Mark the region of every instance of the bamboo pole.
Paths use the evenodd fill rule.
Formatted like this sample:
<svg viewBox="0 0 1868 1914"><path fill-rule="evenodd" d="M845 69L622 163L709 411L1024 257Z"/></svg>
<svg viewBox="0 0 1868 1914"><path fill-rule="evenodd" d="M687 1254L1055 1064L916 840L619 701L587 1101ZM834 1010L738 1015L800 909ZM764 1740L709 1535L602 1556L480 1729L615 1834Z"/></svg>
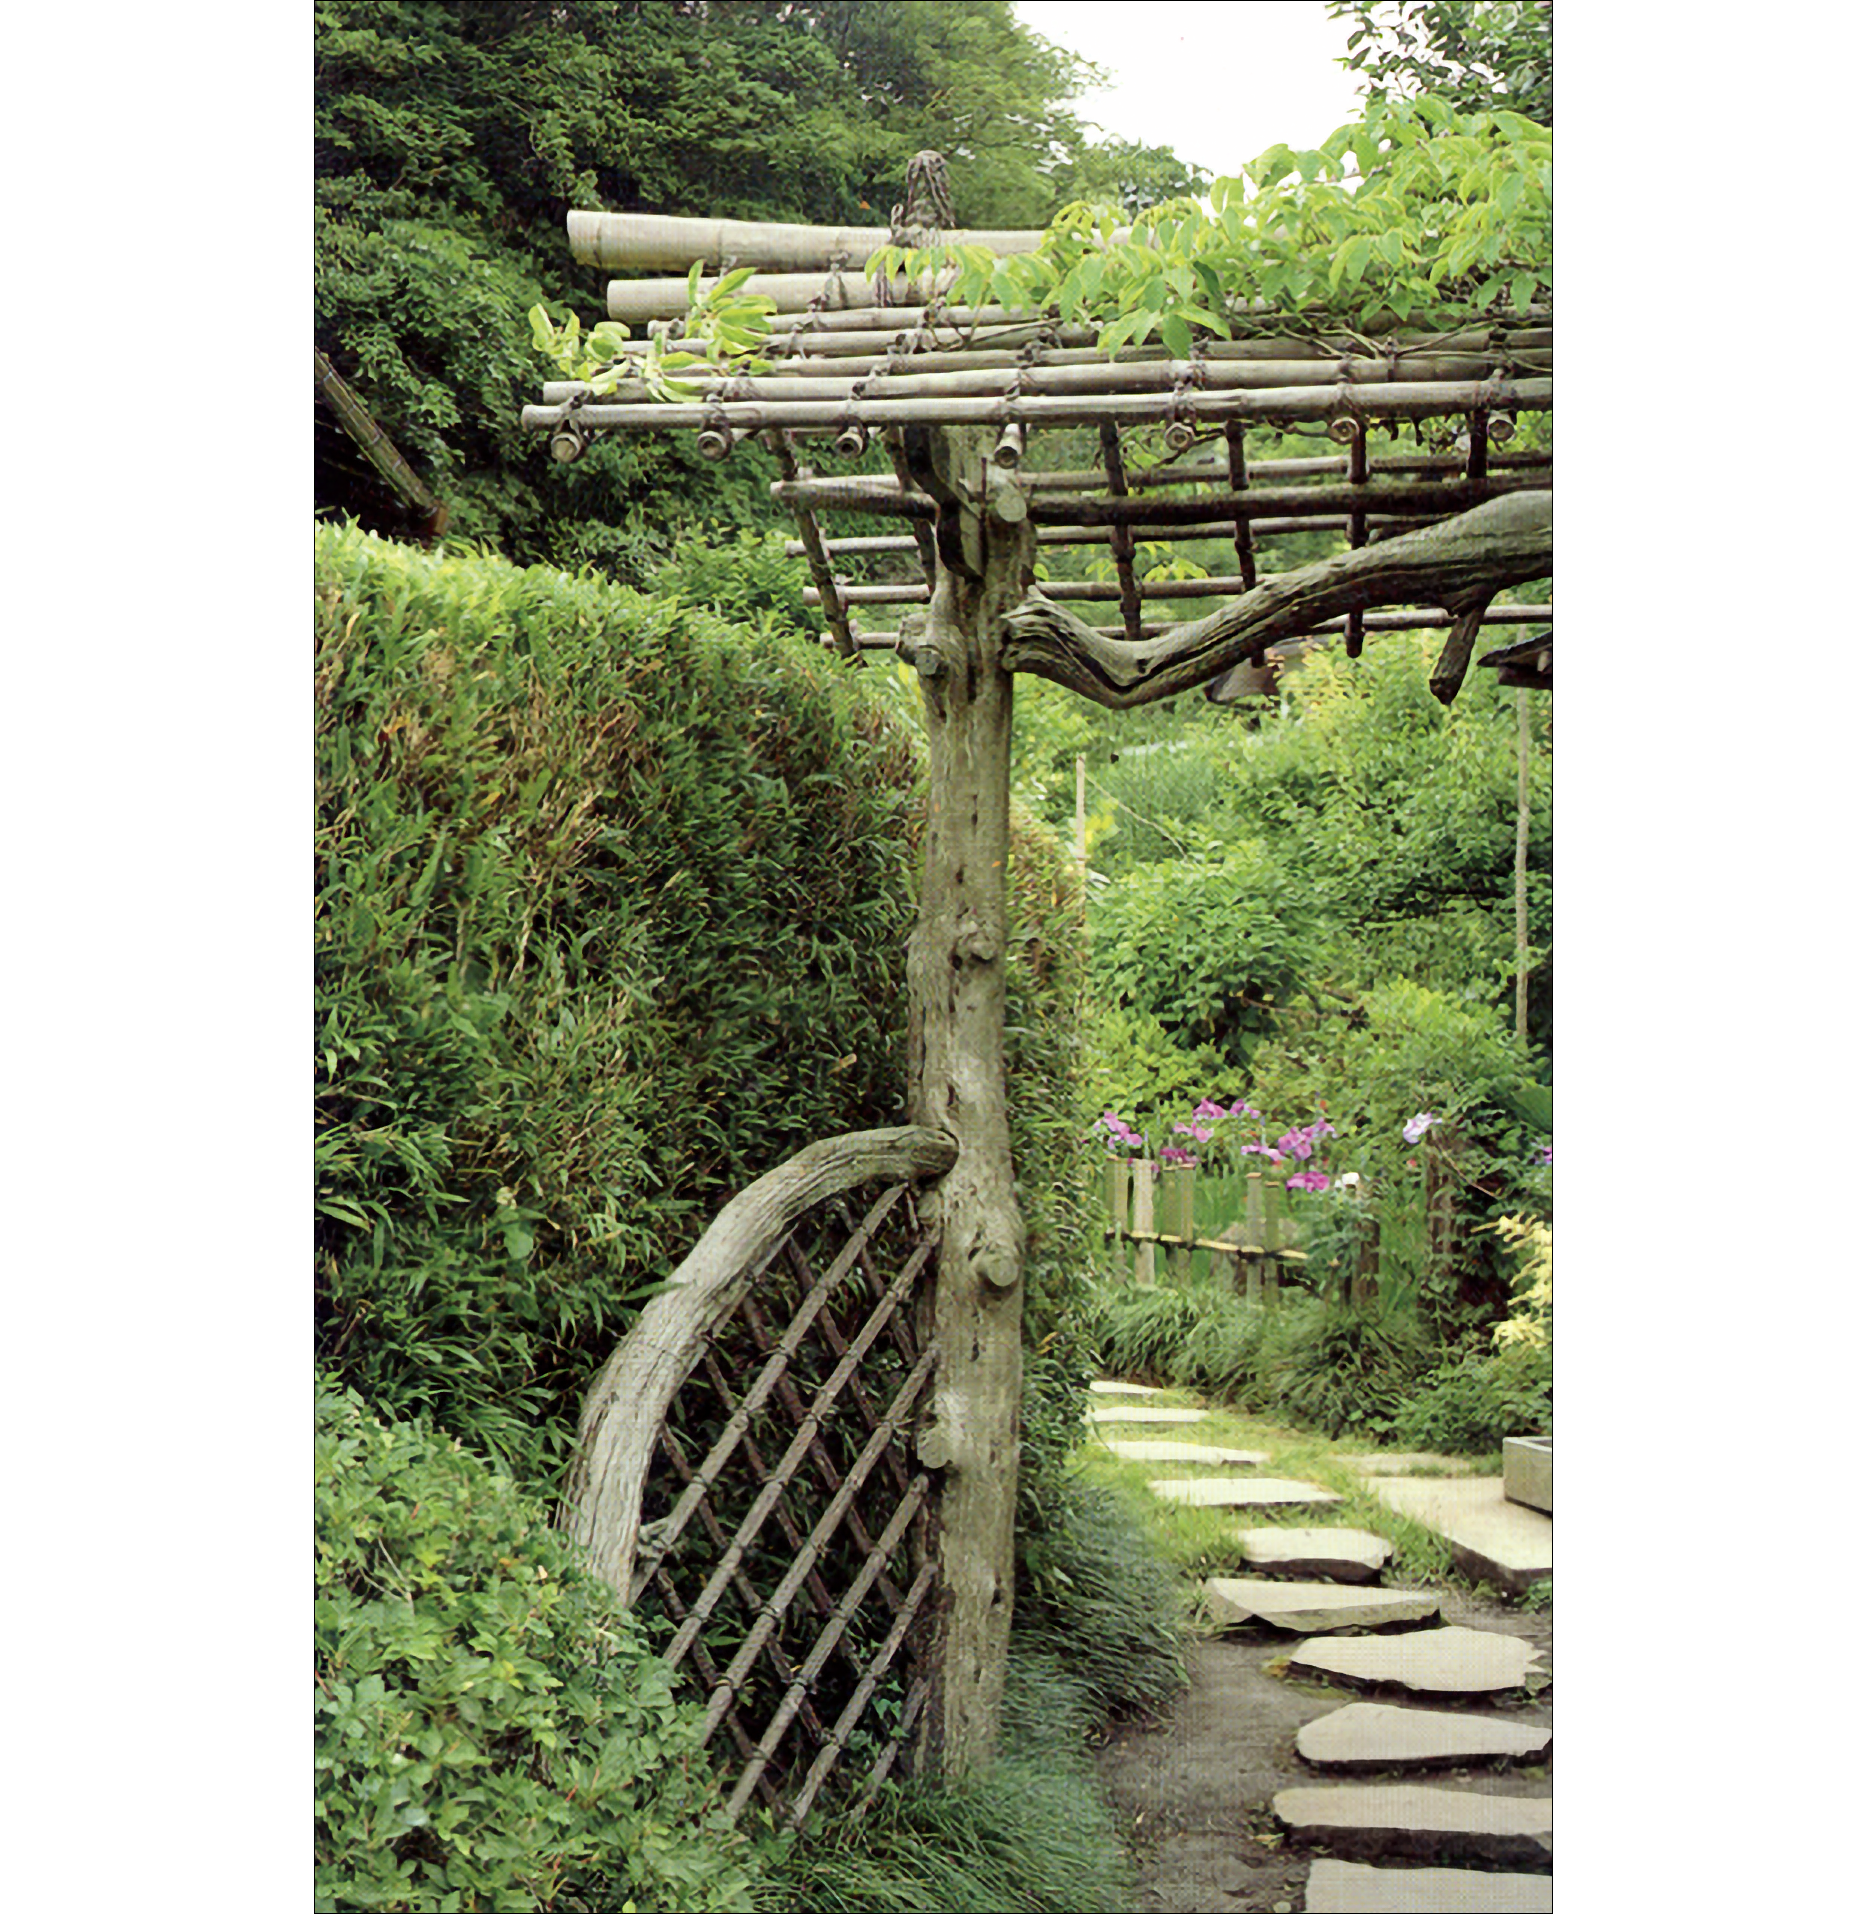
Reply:
<svg viewBox="0 0 1868 1914"><path fill-rule="evenodd" d="M1061 365L1034 363L1003 368L949 370L931 355L929 360L899 362L908 369L860 374L817 373L807 379L779 372L749 376L734 374L682 376L705 400L737 394L745 399L778 404L826 402L836 397L867 395L897 399L956 397L1017 399L1021 394L1052 395L1167 393L1176 391L1195 376L1196 362L1163 358L1109 361L1100 359ZM1352 362L1254 359L1206 362L1200 384L1206 392L1257 391L1265 388L1397 384L1391 366L1375 358ZM1493 362L1478 355L1439 355L1410 366L1411 383L1438 384L1486 379ZM650 388L642 381L622 381L612 390L608 403L640 403L651 398ZM567 397L584 389L565 381Z"/></svg>
<svg viewBox="0 0 1868 1914"><path fill-rule="evenodd" d="M1443 630L1453 622L1452 615L1437 606L1364 612L1364 630L1370 632ZM1267 645L1267 656L1291 658L1327 637L1347 631L1347 616L1337 616L1308 627L1301 638L1275 640ZM1548 621L1554 612L1551 605L1494 604L1485 611L1480 622L1484 625L1515 625ZM859 649L901 651L919 629L913 626L899 632L853 631L853 639ZM1145 622L1141 628L1144 641L1162 636L1176 626ZM1103 628L1111 639L1123 637L1120 627Z"/></svg>
<svg viewBox="0 0 1868 1914"><path fill-rule="evenodd" d="M1167 1198L1167 1234L1173 1239L1169 1252L1169 1270L1178 1278L1183 1280L1191 1274L1193 1248L1196 1241L1194 1204L1196 1169L1191 1165L1175 1165L1163 1173L1164 1193Z"/></svg>
<svg viewBox="0 0 1868 1914"><path fill-rule="evenodd" d="M611 271L687 272L696 261L715 274L742 267L777 273L821 273L841 258L859 265L892 241L890 227L839 227L571 209L565 218L571 254L579 264ZM1029 229L981 229L944 233L944 244L982 246L1001 255L1035 251L1043 232Z"/></svg>
<svg viewBox="0 0 1868 1914"><path fill-rule="evenodd" d="M591 430L638 429L677 430L719 425L757 430L864 425L1002 425L1081 426L1109 421L1121 425L1166 423L1163 397L1153 394L1088 394L1003 397L864 398L809 401L783 405L753 401L617 404L598 399L582 409L578 422ZM1177 412L1199 419L1251 418L1324 421L1343 412L1345 394L1335 385L1274 387L1261 390L1191 390L1173 400ZM1368 418L1397 420L1455 415L1471 410L1484 388L1465 383L1399 382L1361 396L1358 407ZM1498 405L1517 410L1549 410L1554 400L1551 380L1504 382L1490 388ZM524 428L548 432L560 422L560 407L526 406L520 418Z"/></svg>
<svg viewBox="0 0 1868 1914"><path fill-rule="evenodd" d="M1098 329L1033 318L960 328L929 319L925 307L892 307L860 312L776 313L761 357L780 359L798 376L880 370L891 364L935 362L961 369L1020 363L1047 365L1145 362L1166 356L1162 344L1129 345L1107 354L1097 346ZM1548 332L1490 336L1467 330L1443 335L1426 334L1390 351L1372 352L1367 343L1344 340L1331 347L1303 337L1265 336L1208 340L1204 353L1209 362L1291 360L1328 365L1369 362L1393 367L1390 377L1408 373L1417 356L1447 354L1484 358L1487 367L1550 373L1554 362ZM664 349L705 353L709 343L704 337L671 335L664 338ZM625 339L622 351L631 357L647 354L651 343L647 336ZM873 327L830 329L830 320L876 316ZM892 327L881 323L884 314L894 315Z"/></svg>
<svg viewBox="0 0 1868 1914"><path fill-rule="evenodd" d="M1119 523L1202 527L1204 536L1221 536L1232 528L1215 519L1219 512L1250 518L1339 518L1359 507L1389 520L1438 516L1513 492L1549 489L1547 477L1528 475L1494 477L1476 487L1461 479L1450 484L1373 482L1367 486L1264 487L1246 491L1213 490L1194 498L1169 499L1128 496L1079 499L1038 494L1030 499L1030 517L1039 528L1094 528ZM855 476L774 481L770 495L781 504L832 510L863 510L907 516L932 516L932 502L885 479Z"/></svg>
<svg viewBox="0 0 1868 1914"><path fill-rule="evenodd" d="M831 556L881 556L916 552L916 539L906 534L877 534L824 540L824 550ZM1347 518L1327 514L1317 517L1297 517L1249 521L1256 537L1323 531L1347 532ZM1152 542L1194 542L1235 536L1236 520L1228 519L1204 523L1151 526L1149 535ZM1037 544L1046 547L1106 547L1107 535L1101 528L1074 526L1045 526L1037 534ZM1413 522L1408 519L1369 515L1371 533ZM805 556L804 546L799 540L787 540L786 556Z"/></svg>
<svg viewBox="0 0 1868 1914"><path fill-rule="evenodd" d="M1135 1281L1138 1287L1150 1289L1156 1286L1156 1254L1154 1238L1154 1189L1158 1166L1150 1160L1138 1159L1133 1165L1134 1179L1134 1199Z"/></svg>
<svg viewBox="0 0 1868 1914"><path fill-rule="evenodd" d="M1511 322L1468 324L1450 333L1397 323L1388 315L1378 315L1355 332L1322 329L1328 322L1315 316L1294 315L1264 303L1235 298L1224 308L1233 325L1254 329L1261 336L1317 346L1331 356L1367 350L1369 338L1381 338L1384 349L1406 352L1419 343L1450 338L1482 345L1508 340L1525 349L1549 349L1554 342L1550 308L1535 308ZM776 315L775 325L818 333L832 331L894 331L920 324L957 333L974 333L997 326L1054 329L1061 335L1074 331L1095 338L1094 326L1065 327L1044 311L990 304L973 307L940 305L920 311L887 307Z"/></svg>
<svg viewBox="0 0 1868 1914"><path fill-rule="evenodd" d="M1530 691L1521 688L1518 693L1518 795L1514 857L1514 897L1516 974L1514 981L1514 1027L1519 1044L1528 1044L1528 983L1530 971L1528 925L1528 857L1530 816L1529 779L1531 748Z"/></svg>

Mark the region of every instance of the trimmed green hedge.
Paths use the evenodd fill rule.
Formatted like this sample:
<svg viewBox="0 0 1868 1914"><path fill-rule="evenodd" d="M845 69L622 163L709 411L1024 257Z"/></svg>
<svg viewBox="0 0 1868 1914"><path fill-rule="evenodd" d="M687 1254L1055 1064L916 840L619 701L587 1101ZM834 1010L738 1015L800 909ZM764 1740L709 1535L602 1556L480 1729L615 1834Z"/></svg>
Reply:
<svg viewBox="0 0 1868 1914"><path fill-rule="evenodd" d="M320 1359L384 1415L424 1414L544 1494L558 1485L582 1391L641 1303L729 1195L811 1141L904 1116L905 965L922 805L920 737L877 671L853 673L807 643L733 626L693 604L487 556L427 555L345 527L315 533L317 1346ZM1012 869L1014 1126L1031 1247L1033 1324L1045 1326L1078 1295L1086 1217L1068 1170L1081 916L1074 877L1042 831L1020 830Z"/></svg>

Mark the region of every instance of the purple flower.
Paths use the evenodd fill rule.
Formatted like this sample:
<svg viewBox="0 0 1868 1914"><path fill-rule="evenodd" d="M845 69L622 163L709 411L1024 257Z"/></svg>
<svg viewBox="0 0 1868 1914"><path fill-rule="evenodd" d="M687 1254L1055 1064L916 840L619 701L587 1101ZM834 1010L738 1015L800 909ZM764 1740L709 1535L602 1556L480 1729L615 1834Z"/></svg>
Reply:
<svg viewBox="0 0 1868 1914"><path fill-rule="evenodd" d="M1437 1120L1430 1112L1419 1112L1403 1126L1404 1141L1411 1146L1419 1143L1429 1129Z"/></svg>
<svg viewBox="0 0 1868 1914"><path fill-rule="evenodd" d="M1192 1113L1196 1118L1213 1119L1223 1118L1229 1113L1210 1098L1201 1100Z"/></svg>
<svg viewBox="0 0 1868 1914"><path fill-rule="evenodd" d="M1317 1171L1297 1173L1286 1179L1285 1187L1289 1190L1320 1191L1330 1188L1331 1180L1327 1172Z"/></svg>
<svg viewBox="0 0 1868 1914"><path fill-rule="evenodd" d="M1542 1166L1553 1166L1553 1154L1554 1144L1539 1146L1535 1153L1536 1161Z"/></svg>
<svg viewBox="0 0 1868 1914"><path fill-rule="evenodd" d="M1193 1153L1171 1146L1164 1146L1159 1154L1163 1164L1180 1165L1196 1163L1197 1158Z"/></svg>

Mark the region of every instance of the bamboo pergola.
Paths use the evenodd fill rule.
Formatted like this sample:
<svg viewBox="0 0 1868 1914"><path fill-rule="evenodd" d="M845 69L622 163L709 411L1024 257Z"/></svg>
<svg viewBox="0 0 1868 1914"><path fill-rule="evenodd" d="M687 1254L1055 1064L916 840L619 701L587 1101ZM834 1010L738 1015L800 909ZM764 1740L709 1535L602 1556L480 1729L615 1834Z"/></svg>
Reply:
<svg viewBox="0 0 1868 1914"><path fill-rule="evenodd" d="M1092 329L1000 307L947 308L935 286L895 278L882 304L860 264L891 232L573 212L568 219L574 255L602 267L783 268L746 284L778 301L765 375L697 377L693 402L665 404L634 379L599 397L577 382L549 382L523 419L569 461L603 431L691 432L702 456L722 460L749 437L774 449L784 475L772 491L798 520L791 551L810 565L807 602L822 613L830 642L846 656L884 648L911 656L937 577L942 500L920 451L931 429L965 427L992 435L986 460L964 480L996 519L1030 524L1040 557L1061 547L1106 551L1114 577L1045 583L1048 603L1115 606L1128 644L1159 638L1171 628L1143 607L1242 594L1277 581L1279 541L1300 533L1337 532L1354 551L1516 493L1548 494L1550 454L1512 447L1520 416L1552 405L1553 334L1545 313L1523 323L1298 337L1280 314L1234 305L1235 339L1208 341L1180 360L1158 345L1098 353ZM1251 652L1249 664L1340 632L1353 656L1369 631L1454 627L1457 611L1429 602L1336 610ZM612 319L658 321L669 349L700 349L680 331L690 289L686 277L611 280L605 302ZM1147 577L1137 542L1230 541L1235 567L1208 578ZM1317 430L1338 451L1313 458L1250 459L1244 435L1252 423ZM1476 619L1482 627L1540 626L1548 679L1550 605L1486 605ZM830 536L820 521L827 512L905 521L895 534ZM1038 233L952 233L1000 252L1030 250ZM1095 434L1094 465L1046 462L1044 437L1073 451ZM848 471L880 439L894 475ZM1452 645L1440 682L1463 675L1468 636ZM892 630L868 622L882 606L911 612ZM1502 650L1480 659L1523 681Z"/></svg>
<svg viewBox="0 0 1868 1914"><path fill-rule="evenodd" d="M863 275L869 255L953 228L934 154L910 163L909 212L870 232L572 212L569 228L578 258L612 270L753 269L779 308L760 375L716 372L683 403L658 402L643 379L604 392L556 381L522 415L561 461L578 459L602 432L686 433L709 460L757 438L777 457L773 499L791 510L828 644L855 664L876 650L905 658L919 674L928 729L930 796L919 920L909 948L908 1124L952 1141L954 1158L926 1199L941 1240L926 1330L937 1356L914 1456L941 1484L931 1507L939 1587L917 1757L951 1776L992 1759L1011 1617L1024 1247L1006 1116L1004 1029L1010 725L1015 676L1044 676L1112 709L1200 690L1220 699L1265 689L1268 661L1340 635L1352 656L1373 630L1444 628L1435 693L1454 697L1483 627L1511 640L1480 659L1512 683L1549 685L1552 607L1494 601L1551 571L1551 457L1517 440L1520 420L1553 404L1549 312L1495 325L1299 331L1276 311L1240 303L1230 313L1234 335L1177 358L1158 345L1099 354L1091 331L1040 312L947 306L938 283ZM609 316L654 323L670 348L686 345L687 279L612 280ZM1196 579L1150 577L1142 544L1224 540L1230 569ZM1062 549L1106 552L1111 577L1039 582L1042 559ZM1247 434L1257 424L1314 432L1316 456L1252 457ZM1291 538L1323 532L1343 546L1322 560L1288 556ZM1027 234L954 235L1009 252L1038 244ZM1218 599L1218 609L1174 623L1176 604ZM828 515L883 521L876 531L843 532Z"/></svg>

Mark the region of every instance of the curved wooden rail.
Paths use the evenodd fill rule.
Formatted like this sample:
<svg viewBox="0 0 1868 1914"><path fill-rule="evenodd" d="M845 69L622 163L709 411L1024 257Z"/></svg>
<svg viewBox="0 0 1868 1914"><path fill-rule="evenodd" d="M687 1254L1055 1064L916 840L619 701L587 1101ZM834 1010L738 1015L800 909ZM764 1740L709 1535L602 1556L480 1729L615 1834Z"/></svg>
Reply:
<svg viewBox="0 0 1868 1914"><path fill-rule="evenodd" d="M905 1127L845 1134L811 1145L733 1197L673 1274L670 1288L651 1299L595 1379L585 1399L564 1513L565 1525L598 1574L628 1603L635 1563L643 1490L668 1404L695 1364L709 1329L742 1297L756 1267L778 1247L797 1219L816 1204L866 1181L913 1181L943 1175L957 1160L955 1139L931 1128Z"/></svg>

